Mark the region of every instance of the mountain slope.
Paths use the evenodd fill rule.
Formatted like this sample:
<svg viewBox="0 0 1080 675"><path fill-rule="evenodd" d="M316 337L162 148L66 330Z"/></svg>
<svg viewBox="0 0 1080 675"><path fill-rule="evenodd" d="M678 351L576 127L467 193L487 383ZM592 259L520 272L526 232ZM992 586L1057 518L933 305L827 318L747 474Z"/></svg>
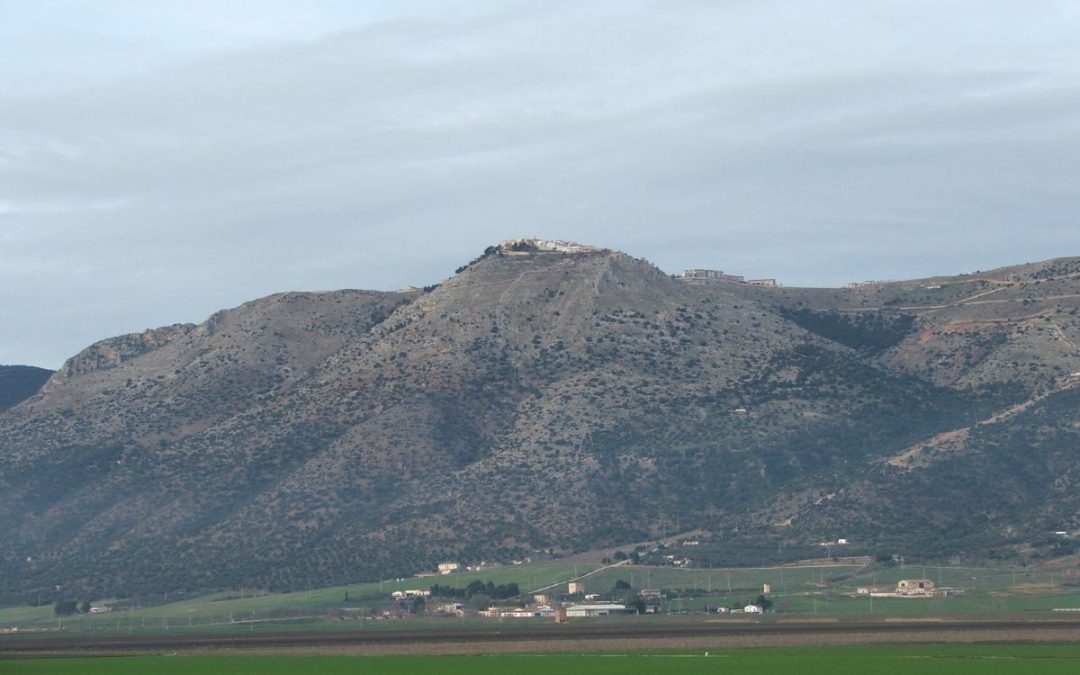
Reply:
<svg viewBox="0 0 1080 675"><path fill-rule="evenodd" d="M41 368L26 366L0 366L0 412L11 408L37 393L51 375L53 371Z"/></svg>
<svg viewBox="0 0 1080 675"><path fill-rule="evenodd" d="M990 273L986 278L924 281L848 289L784 289L720 283L696 286L671 278L647 263L613 251L545 252L517 243L488 251L435 290L386 293L355 291L270 296L218 314L199 326L181 325L103 341L73 358L33 397L0 416L0 541L0 593L9 598L65 587L92 593L187 591L242 585L285 588L417 571L445 558L494 559L641 539L675 527L700 528L722 537L762 536L809 542L841 530L888 545L945 553L962 519L977 516L977 536L961 544L986 548L1016 539L1030 517L1067 519L1076 460L1069 452L1071 372L1080 369L1080 356L1065 345L1080 329L1072 312L1075 259ZM964 495L965 509L943 510L942 489ZM1023 449L1020 439L1046 419L1037 449ZM1048 313L1056 329L1029 322L1036 312ZM946 296L928 304L919 294L943 290ZM1004 303L984 304L989 284ZM1005 508L996 485L1013 495ZM1010 469L1024 451L1023 471Z"/></svg>

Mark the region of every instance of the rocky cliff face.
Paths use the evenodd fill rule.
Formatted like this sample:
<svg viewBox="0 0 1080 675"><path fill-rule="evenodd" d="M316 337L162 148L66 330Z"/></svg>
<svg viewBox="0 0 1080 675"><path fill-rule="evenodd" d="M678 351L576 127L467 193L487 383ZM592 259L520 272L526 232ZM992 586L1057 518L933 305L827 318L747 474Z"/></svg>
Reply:
<svg viewBox="0 0 1080 675"><path fill-rule="evenodd" d="M219 313L200 326L177 326L101 342L69 361L38 394L0 416L0 542L0 569L7 598L65 585L117 593L258 585L283 589L415 571L449 555L481 559L517 556L537 548L566 550L639 539L679 525L725 537L754 536L808 542L840 532L885 546L944 553L1020 543L1036 518L1061 530L1075 523L1075 377L1080 368L1080 259L1067 259L968 276L840 289L762 288L733 283L686 284L639 260L607 250L544 251L493 248L435 290L388 293L354 291L279 294Z"/></svg>

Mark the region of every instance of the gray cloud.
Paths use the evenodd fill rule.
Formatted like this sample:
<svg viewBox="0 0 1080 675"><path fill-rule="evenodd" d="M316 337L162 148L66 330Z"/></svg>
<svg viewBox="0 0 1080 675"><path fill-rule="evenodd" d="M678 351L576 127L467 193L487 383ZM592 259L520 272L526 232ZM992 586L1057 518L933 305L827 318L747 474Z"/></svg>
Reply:
<svg viewBox="0 0 1080 675"><path fill-rule="evenodd" d="M144 10L128 15L122 51L137 63L126 69L110 56L98 65L67 64L62 49L47 62L50 71L68 75L52 87L35 82L0 53L0 77L13 83L0 98L0 360L53 365L96 338L165 323L200 320L216 309L279 290L345 287L388 288L436 282L494 240L530 233L602 244L648 258L667 270L706 265L802 285L955 272L1074 253L1080 240L1075 220L1080 170L1079 16L1071 3L933 2L607 2L579 3L417 2L403 11L357 15L349 3L327 3L305 13L283 2L254 34L234 34L208 7L195 2L175 35ZM59 42L71 28L59 23L43 40ZM146 35L161 35L162 48L147 44Z"/></svg>

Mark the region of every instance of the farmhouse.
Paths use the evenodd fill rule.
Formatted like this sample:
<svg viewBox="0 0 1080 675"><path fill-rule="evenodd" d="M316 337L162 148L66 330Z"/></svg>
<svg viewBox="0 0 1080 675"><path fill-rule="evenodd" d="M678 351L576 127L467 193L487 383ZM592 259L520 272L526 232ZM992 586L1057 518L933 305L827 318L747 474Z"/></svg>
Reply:
<svg viewBox="0 0 1080 675"><path fill-rule="evenodd" d="M933 596L935 593L935 585L933 581L928 579L913 579L909 580L901 580L897 582L896 594L903 596Z"/></svg>

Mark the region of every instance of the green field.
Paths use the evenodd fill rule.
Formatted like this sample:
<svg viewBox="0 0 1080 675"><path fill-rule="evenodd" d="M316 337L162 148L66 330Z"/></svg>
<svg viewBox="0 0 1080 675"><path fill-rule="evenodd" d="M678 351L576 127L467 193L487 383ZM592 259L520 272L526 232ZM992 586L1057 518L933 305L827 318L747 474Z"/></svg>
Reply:
<svg viewBox="0 0 1080 675"><path fill-rule="evenodd" d="M464 587L474 580L491 581L496 584L518 582L523 590L529 590L587 573L598 565L541 564L505 566L477 572L466 572L438 577L414 578L328 587L314 590L271 594L247 591L219 593L178 601L169 601L163 596L135 599L139 607L103 615L56 618L51 605L35 607L25 606L0 608L0 628L15 626L26 628L61 626L72 631L95 630L118 632L132 632L163 630L182 630L187 627L218 628L254 618L271 624L275 614L288 611L310 610L314 619L328 608L341 608L347 591L352 605L378 608L379 603L389 605L388 597L393 591L409 589L426 589L436 583ZM108 599L95 604L113 604Z"/></svg>
<svg viewBox="0 0 1080 675"><path fill-rule="evenodd" d="M752 601L767 583L771 585L776 619L816 616L857 617L978 616L1048 617L1053 608L1080 607L1080 580L1075 569L1054 572L1002 567L921 566L864 568L854 565L831 564L799 567L708 569L632 566L605 569L584 580L589 592L609 592L618 580L637 588L665 589L668 595L662 607L664 612L696 612ZM545 562L440 576L330 587L316 590L272 594L243 590L179 600L158 596L98 602L117 606L117 612L56 618L51 605L0 608L0 629L18 627L24 636L45 630L79 633L146 635L155 633L341 629L384 630L402 626L402 620L375 621L371 617L398 606L388 596L394 590L429 588L433 583L462 587L475 580L499 584L517 582L524 592L571 579L596 569L595 565ZM893 587L901 578L926 578L963 593L943 599L871 599L855 594L859 586ZM470 623L491 621L473 617L463 620L419 616L406 619L411 629L429 624L445 627L447 622Z"/></svg>
<svg viewBox="0 0 1080 675"><path fill-rule="evenodd" d="M554 673L569 675L640 674L691 675L701 673L754 674L797 673L801 675L871 674L882 675L915 673L934 675L1074 674L1080 671L1080 645L1016 645L940 646L912 645L902 646L730 650L687 653L589 655L541 655L348 657L344 656L174 656L18 660L0 661L0 673L7 675L142 675L148 673L163 675L197 673L201 675L292 674L408 675L417 674L464 675Z"/></svg>

